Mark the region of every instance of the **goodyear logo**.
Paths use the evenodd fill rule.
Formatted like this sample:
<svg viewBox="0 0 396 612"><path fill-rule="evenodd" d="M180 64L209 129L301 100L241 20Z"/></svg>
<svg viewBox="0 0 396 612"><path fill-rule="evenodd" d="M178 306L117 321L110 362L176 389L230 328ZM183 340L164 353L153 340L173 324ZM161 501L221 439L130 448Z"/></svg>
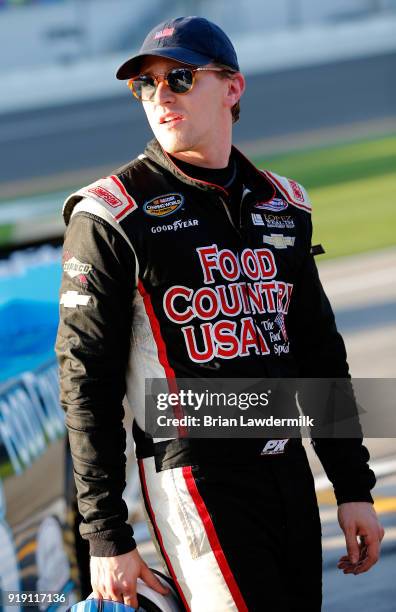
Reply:
<svg viewBox="0 0 396 612"><path fill-rule="evenodd" d="M156 197L144 203L143 209L145 213L151 216L160 217L164 217L169 215L179 210L182 205L184 201L184 197L181 194L175 193L171 194L167 194Z"/></svg>

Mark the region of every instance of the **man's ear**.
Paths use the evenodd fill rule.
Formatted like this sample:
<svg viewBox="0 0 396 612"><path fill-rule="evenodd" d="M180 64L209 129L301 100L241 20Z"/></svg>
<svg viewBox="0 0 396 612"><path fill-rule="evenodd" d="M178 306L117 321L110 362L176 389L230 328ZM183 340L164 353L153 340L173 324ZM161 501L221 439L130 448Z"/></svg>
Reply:
<svg viewBox="0 0 396 612"><path fill-rule="evenodd" d="M227 81L228 86L227 93L227 106L229 105L231 109L239 100L243 94L245 90L246 84L245 79L242 73L238 72L229 79Z"/></svg>

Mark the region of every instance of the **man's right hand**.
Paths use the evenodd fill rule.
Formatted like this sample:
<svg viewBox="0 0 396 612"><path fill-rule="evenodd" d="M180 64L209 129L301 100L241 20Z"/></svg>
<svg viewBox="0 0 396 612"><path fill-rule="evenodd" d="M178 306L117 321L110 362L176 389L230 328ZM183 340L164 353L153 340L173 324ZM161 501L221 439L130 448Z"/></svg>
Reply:
<svg viewBox="0 0 396 612"><path fill-rule="evenodd" d="M151 571L136 549L127 553L121 555L110 557L91 557L90 565L91 577L91 583L93 591L93 597L101 599L106 599L120 602L132 607L138 608L138 602L136 592L136 588L137 578L139 577L150 587L164 596L169 593L169 589L162 586L155 574Z"/></svg>

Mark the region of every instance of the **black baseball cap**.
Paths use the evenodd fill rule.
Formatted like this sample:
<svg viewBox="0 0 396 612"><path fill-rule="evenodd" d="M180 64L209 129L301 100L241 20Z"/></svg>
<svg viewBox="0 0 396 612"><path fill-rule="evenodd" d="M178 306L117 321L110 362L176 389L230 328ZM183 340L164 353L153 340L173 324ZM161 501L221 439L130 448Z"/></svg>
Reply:
<svg viewBox="0 0 396 612"><path fill-rule="evenodd" d="M155 56L164 57L195 66L202 66L212 62L220 63L234 70L239 71L238 59L234 48L229 38L219 26L202 17L191 16L177 18L161 23L151 30L145 39L137 55L130 58L118 68L116 75L117 79L124 80L139 75L142 59L146 56Z"/></svg>

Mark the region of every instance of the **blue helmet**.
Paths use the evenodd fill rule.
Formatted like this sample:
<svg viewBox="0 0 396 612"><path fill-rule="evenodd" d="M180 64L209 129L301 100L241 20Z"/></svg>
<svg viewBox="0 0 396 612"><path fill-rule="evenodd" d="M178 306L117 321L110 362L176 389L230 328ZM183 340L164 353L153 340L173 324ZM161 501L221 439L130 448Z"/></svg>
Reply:
<svg viewBox="0 0 396 612"><path fill-rule="evenodd" d="M121 603L114 601L105 600L101 599L89 598L85 600L75 604L71 607L69 609L70 612L134 612L136 609Z"/></svg>
<svg viewBox="0 0 396 612"><path fill-rule="evenodd" d="M156 575L162 584L170 589L170 594L163 596L149 587L139 578L137 581L137 593L139 605L138 610L127 605L114 601L92 598L91 596L85 600L75 604L69 608L68 612L135 612L135 610L141 612L182 612L184 608L176 591L172 580L163 574L155 570L152 570Z"/></svg>

